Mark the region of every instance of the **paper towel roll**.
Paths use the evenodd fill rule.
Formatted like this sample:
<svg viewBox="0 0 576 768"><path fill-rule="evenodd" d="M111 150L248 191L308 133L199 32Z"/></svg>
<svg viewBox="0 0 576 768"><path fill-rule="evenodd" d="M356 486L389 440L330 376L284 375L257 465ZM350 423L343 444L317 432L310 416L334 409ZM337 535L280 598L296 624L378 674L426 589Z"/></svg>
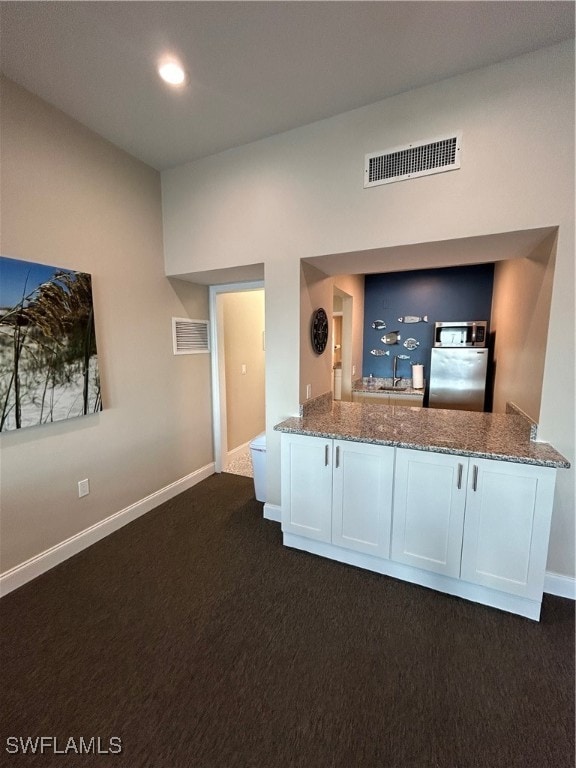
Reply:
<svg viewBox="0 0 576 768"><path fill-rule="evenodd" d="M413 364L412 367L412 386L416 389L420 389L424 387L423 370L423 364Z"/></svg>

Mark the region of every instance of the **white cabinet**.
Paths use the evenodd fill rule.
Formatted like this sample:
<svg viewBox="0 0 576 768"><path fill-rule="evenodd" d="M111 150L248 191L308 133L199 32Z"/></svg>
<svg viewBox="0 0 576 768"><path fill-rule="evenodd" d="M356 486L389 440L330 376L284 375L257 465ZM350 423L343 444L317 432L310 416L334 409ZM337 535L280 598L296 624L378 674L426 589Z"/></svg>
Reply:
<svg viewBox="0 0 576 768"><path fill-rule="evenodd" d="M555 471L537 466L403 449L398 449L396 459L392 553L393 560L460 579L464 581L532 599L541 599L544 579L555 478Z"/></svg>
<svg viewBox="0 0 576 768"><path fill-rule="evenodd" d="M282 528L286 545L452 594L535 619L540 617L556 472L554 468L425 451L282 433Z"/></svg>
<svg viewBox="0 0 576 768"><path fill-rule="evenodd" d="M389 395L383 392L375 392L353 391L352 394L352 401L358 403L374 404L389 405Z"/></svg>
<svg viewBox="0 0 576 768"><path fill-rule="evenodd" d="M423 403L423 395L415 394L389 394L388 404L392 406L411 407L422 407Z"/></svg>
<svg viewBox="0 0 576 768"><path fill-rule="evenodd" d="M332 440L298 435L282 434L282 463L281 476L283 500L282 509L282 530L327 542L331 541L332 521Z"/></svg>
<svg viewBox="0 0 576 768"><path fill-rule="evenodd" d="M542 599L555 480L555 471L544 467L479 459L470 459L470 477L468 485L462 556L461 578L470 582L532 599Z"/></svg>
<svg viewBox="0 0 576 768"><path fill-rule="evenodd" d="M333 494L333 510L332 543L351 549L387 558L390 550L391 516L394 463L394 449L390 447L344 441L334 441Z"/></svg>
<svg viewBox="0 0 576 768"><path fill-rule="evenodd" d="M466 479L469 459L452 455L404 449L397 449L392 544L392 560L453 577L459 577L466 492Z"/></svg>
<svg viewBox="0 0 576 768"><path fill-rule="evenodd" d="M342 368L335 368L333 371L333 399L340 401L342 398Z"/></svg>
<svg viewBox="0 0 576 768"><path fill-rule="evenodd" d="M289 434L282 434L282 532L323 541L379 557L388 558L390 547L391 513L394 458L394 449L389 447Z"/></svg>
<svg viewBox="0 0 576 768"><path fill-rule="evenodd" d="M374 392L352 391L352 401L357 403L389 405L408 407L422 407L423 401L423 395L414 393L408 394L399 394L383 392Z"/></svg>

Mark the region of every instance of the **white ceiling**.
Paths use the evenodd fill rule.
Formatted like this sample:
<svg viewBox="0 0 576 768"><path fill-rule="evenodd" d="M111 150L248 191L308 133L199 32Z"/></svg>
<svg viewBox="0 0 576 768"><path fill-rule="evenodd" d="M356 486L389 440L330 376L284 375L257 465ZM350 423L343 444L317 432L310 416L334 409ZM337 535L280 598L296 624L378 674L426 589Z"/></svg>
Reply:
<svg viewBox="0 0 576 768"><path fill-rule="evenodd" d="M544 47L574 36L574 3L557 0L496 2L423 2L401 1L308 2L304 0L288 2L0 2L1 68L5 75L59 108L120 147L157 169L168 168L355 108L410 89ZM189 73L190 83L181 91L169 90L155 75L156 60L166 52L179 56Z"/></svg>

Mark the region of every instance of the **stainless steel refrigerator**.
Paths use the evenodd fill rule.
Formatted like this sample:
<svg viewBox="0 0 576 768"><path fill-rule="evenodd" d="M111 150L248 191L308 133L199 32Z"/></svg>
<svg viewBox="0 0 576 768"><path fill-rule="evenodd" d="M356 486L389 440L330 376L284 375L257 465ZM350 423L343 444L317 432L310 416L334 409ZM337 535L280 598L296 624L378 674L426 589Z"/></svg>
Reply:
<svg viewBox="0 0 576 768"><path fill-rule="evenodd" d="M455 409L473 411L484 411L488 356L488 348L446 348L432 348L431 353L430 381L429 390L429 407L436 408Z"/></svg>

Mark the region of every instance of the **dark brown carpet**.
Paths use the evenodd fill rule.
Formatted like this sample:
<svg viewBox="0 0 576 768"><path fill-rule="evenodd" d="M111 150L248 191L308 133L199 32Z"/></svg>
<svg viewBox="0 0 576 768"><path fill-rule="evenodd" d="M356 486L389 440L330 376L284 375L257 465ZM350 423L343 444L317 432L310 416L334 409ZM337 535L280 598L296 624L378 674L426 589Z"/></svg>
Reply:
<svg viewBox="0 0 576 768"><path fill-rule="evenodd" d="M116 766L124 768L487 768L571 768L574 764L574 603L546 596L541 624L282 547L279 525L262 520L262 505L254 500L252 480L223 473L212 477L6 597L0 603L2 623L2 731L0 764L19 766ZM64 749L69 737L100 737L102 749L114 735L122 740L121 755L7 754L7 737L58 736L57 749Z"/></svg>

